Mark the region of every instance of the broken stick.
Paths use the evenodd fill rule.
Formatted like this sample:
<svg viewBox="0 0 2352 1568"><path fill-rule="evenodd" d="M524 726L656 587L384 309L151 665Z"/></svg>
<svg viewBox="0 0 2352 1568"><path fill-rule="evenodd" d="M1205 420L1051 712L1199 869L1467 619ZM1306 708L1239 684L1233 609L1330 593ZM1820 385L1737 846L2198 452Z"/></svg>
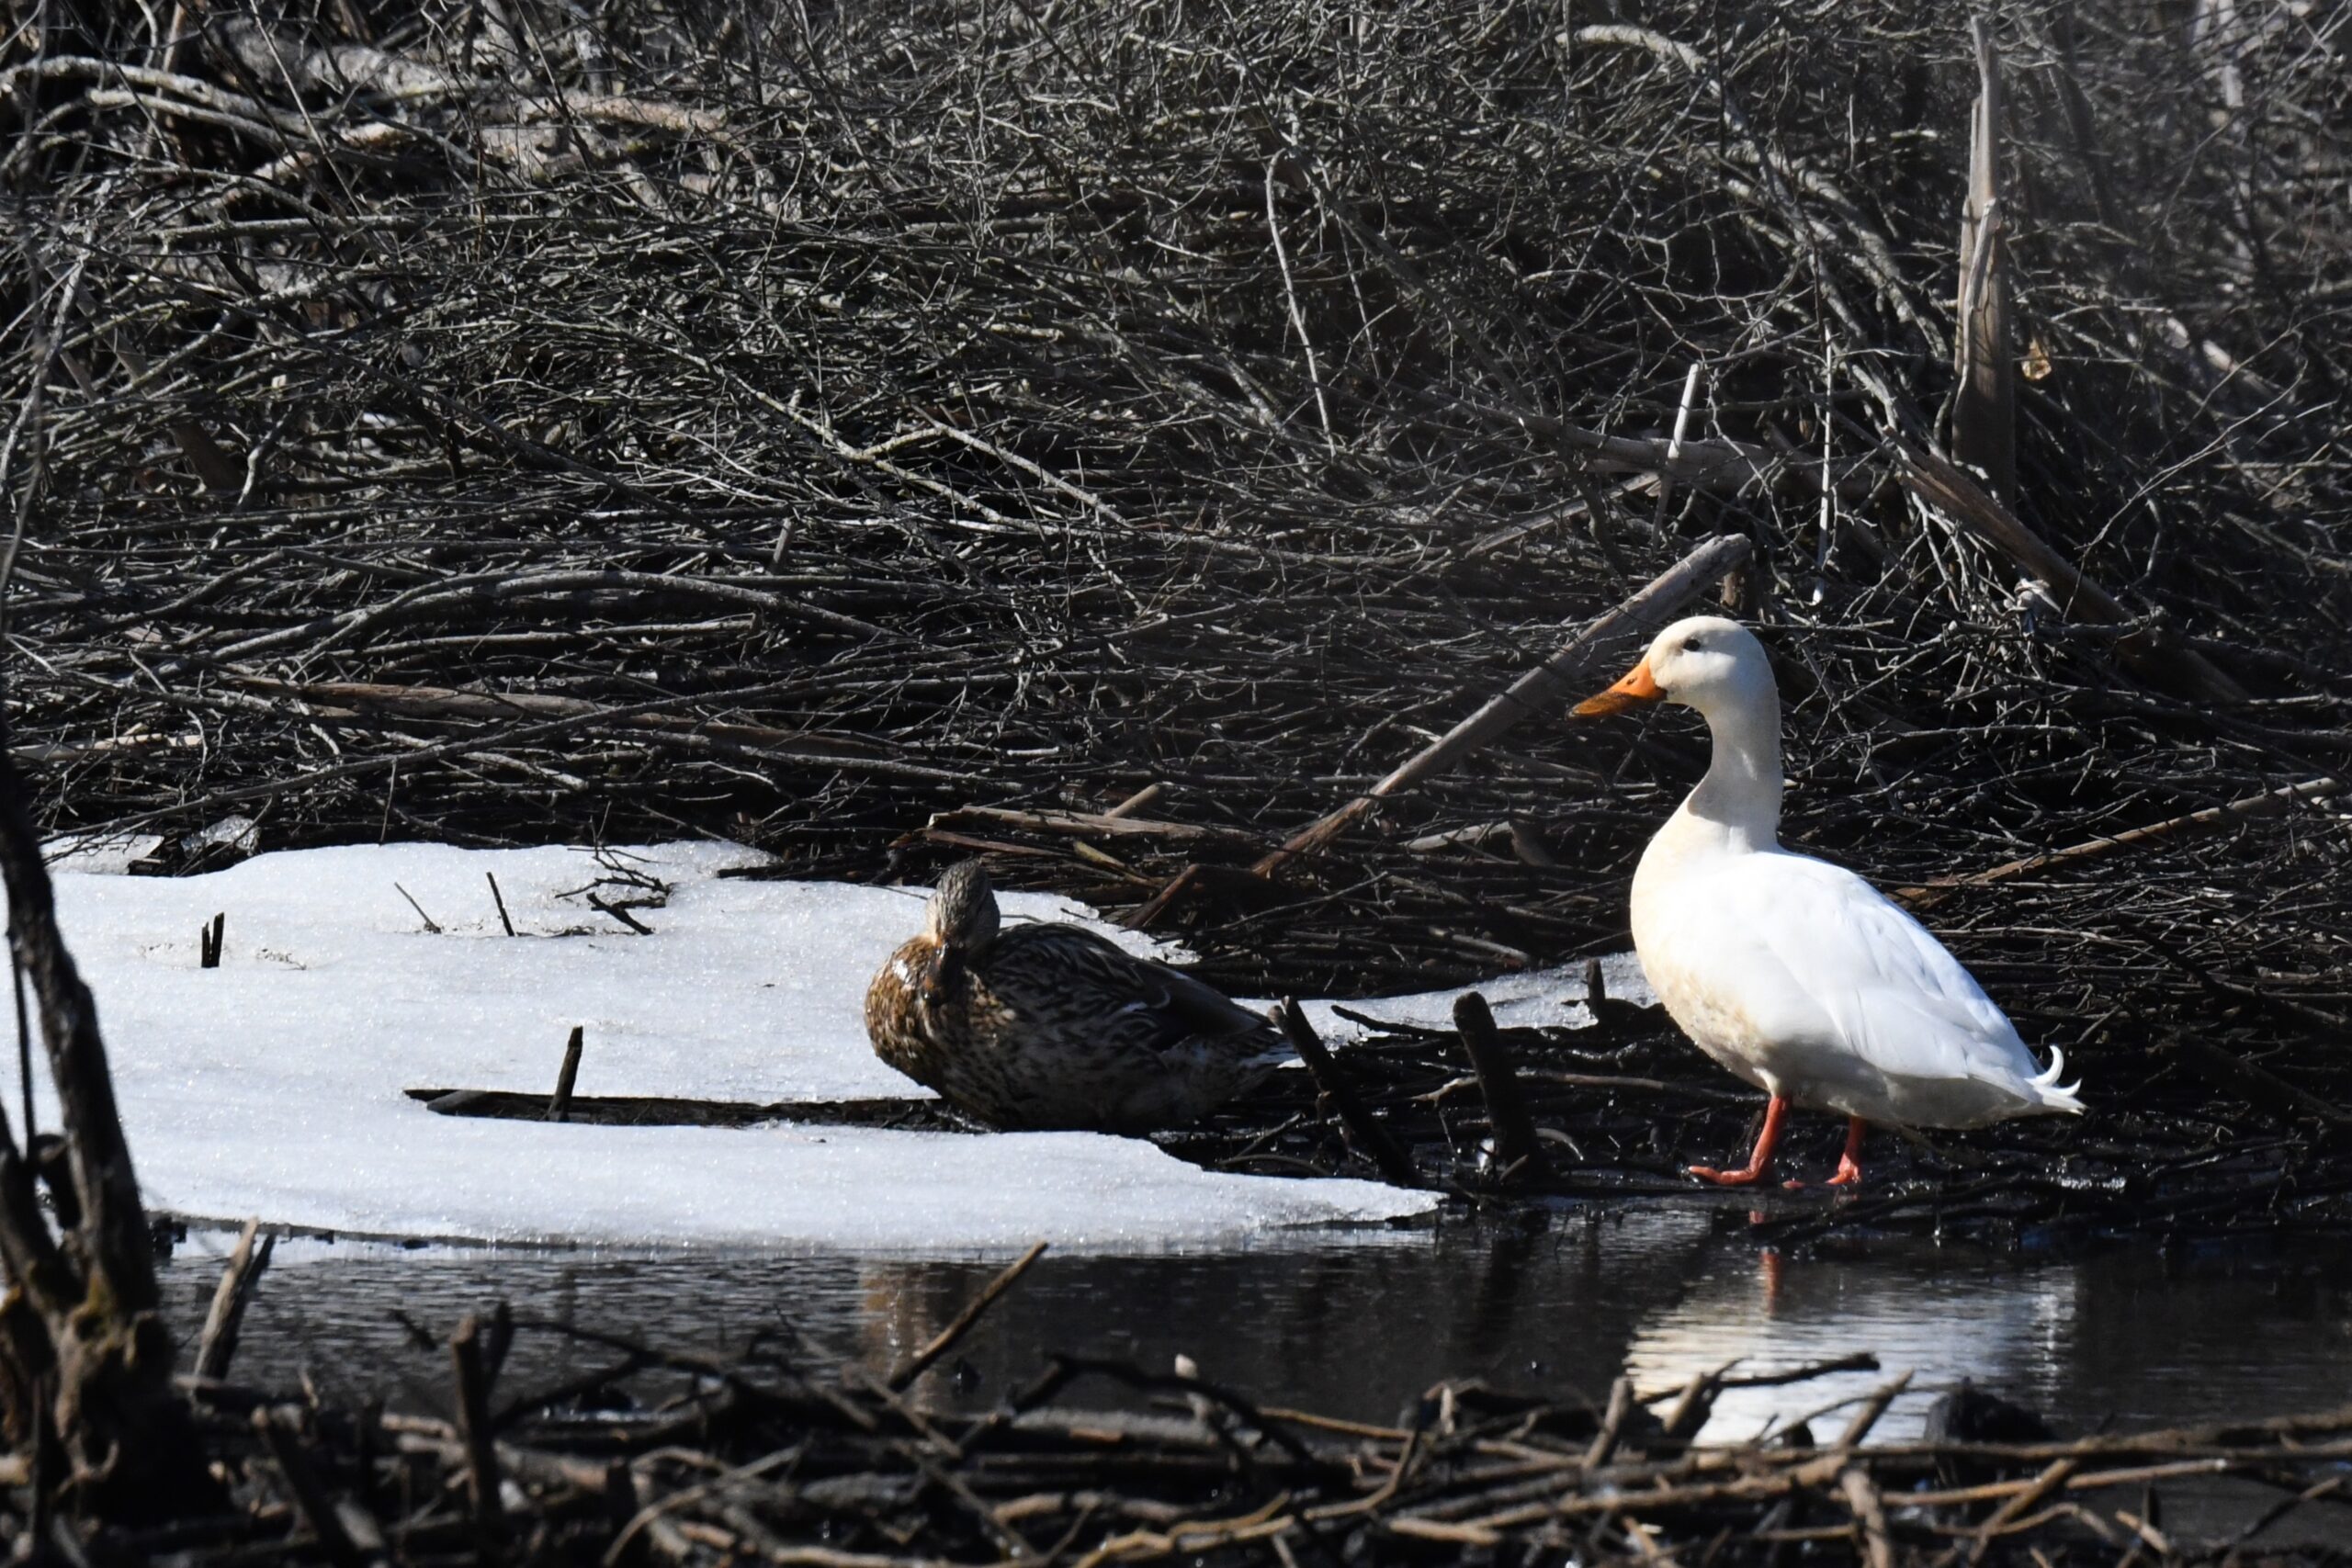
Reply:
<svg viewBox="0 0 2352 1568"><path fill-rule="evenodd" d="M277 1235L260 1236L258 1218L247 1221L226 1263L202 1328L193 1371L198 1377L217 1380L225 1378L236 1348L243 1316L256 1283L269 1263Z"/></svg>
<svg viewBox="0 0 2352 1568"><path fill-rule="evenodd" d="M584 1025L574 1025L571 1030L554 1092L549 1100L546 1115L547 1121L561 1123L567 1119L584 1048Z"/></svg>
<svg viewBox="0 0 2352 1568"><path fill-rule="evenodd" d="M1475 1071L1488 1113L1495 1169L1508 1175L1541 1159L1541 1146L1509 1051L1500 1037L1484 996L1473 990L1455 1002L1453 1015Z"/></svg>
<svg viewBox="0 0 2352 1568"><path fill-rule="evenodd" d="M464 1452L469 1506L478 1541L490 1561L496 1543L505 1536L505 1520L500 1488L501 1473L489 1412L490 1384L495 1374L486 1364L484 1327L478 1316L467 1314L448 1339L455 1390L455 1427Z"/></svg>
<svg viewBox="0 0 2352 1568"><path fill-rule="evenodd" d="M1726 535L1712 538L1610 611L1580 629L1549 657L1442 737L1375 784L1366 795L1356 798L1316 822L1256 863L1251 871L1266 876L1290 859L1318 851L1368 812L1377 801L1450 767L1470 752L1486 746L1528 717L1554 713L1582 692L1599 651L1623 635L1652 635L1694 598L1750 558L1753 547L1745 536Z"/></svg>
<svg viewBox="0 0 2352 1568"><path fill-rule="evenodd" d="M1727 535L1713 537L1611 610L1577 631L1551 655L1434 742L1388 773L1368 791L1318 819L1249 868L1250 876L1266 879L1289 861L1317 852L1370 813L1379 800L1454 765L1469 753L1487 745L1528 717L1556 712L1581 691L1600 656L1623 636L1651 636L1710 586L1749 561L1753 547L1745 536ZM1202 880L1200 867L1189 867L1125 919L1130 929L1146 929Z"/></svg>
<svg viewBox="0 0 2352 1568"><path fill-rule="evenodd" d="M886 1387L894 1393L905 1391L917 1378L957 1342L997 1300L1047 1250L1048 1243L1042 1240L1034 1244L1023 1256L1001 1272L958 1313L954 1320L910 1359L888 1376Z"/></svg>
<svg viewBox="0 0 2352 1568"><path fill-rule="evenodd" d="M1952 412L1951 452L1954 458L1984 473L1988 491L2007 503L2016 501L2016 361L2011 350L2010 292L1999 157L2004 111L1999 60L1984 18L1971 21L1981 84L1973 116L1970 167L1959 249L1961 276L1954 359L1960 384Z"/></svg>
<svg viewBox="0 0 2352 1568"><path fill-rule="evenodd" d="M1276 1010L1281 1027L1356 1145L1392 1185L1413 1189L1428 1187L1407 1153L1374 1119L1302 1011L1295 998L1284 998Z"/></svg>
<svg viewBox="0 0 2352 1568"><path fill-rule="evenodd" d="M1935 878L1923 885L1897 889L1894 897L1916 908L1929 908L1960 889L1988 886L2055 864L2099 857L2123 848L2236 818L2280 815L2297 802L2322 799L2342 793L2344 785L2333 777L2324 776L2233 800L2114 834L2012 860L1975 873Z"/></svg>

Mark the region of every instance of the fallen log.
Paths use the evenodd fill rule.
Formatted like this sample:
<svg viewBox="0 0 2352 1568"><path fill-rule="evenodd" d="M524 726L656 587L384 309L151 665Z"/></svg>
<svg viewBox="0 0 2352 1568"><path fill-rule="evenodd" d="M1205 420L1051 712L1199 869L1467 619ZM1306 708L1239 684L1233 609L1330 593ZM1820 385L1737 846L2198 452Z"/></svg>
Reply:
<svg viewBox="0 0 2352 1568"><path fill-rule="evenodd" d="M1149 838L1182 841L1249 841L1251 836L1238 829L1134 817L1115 811L1099 813L1059 810L968 806L933 814L926 825L927 831L975 825L1011 828L1059 835Z"/></svg>
<svg viewBox="0 0 2352 1568"><path fill-rule="evenodd" d="M1487 746L1527 718L1551 716L1580 694L1601 651L1623 637L1653 635L1702 592L1749 560L1753 548L1745 536L1726 535L1711 538L1611 611L1586 626L1554 653L1439 739L1381 779L1369 792L1309 826L1250 868L1261 876L1270 874L1288 860L1319 851L1384 798L1453 766L1471 752Z"/></svg>
<svg viewBox="0 0 2352 1568"><path fill-rule="evenodd" d="M910 1098L763 1103L650 1096L571 1096L564 1100L561 1122L569 1125L743 1127L776 1122L904 1127L931 1131L975 1131L958 1121L937 1100ZM437 1114L498 1120L553 1121L557 1096L526 1091L423 1087L408 1089L405 1095Z"/></svg>
<svg viewBox="0 0 2352 1568"><path fill-rule="evenodd" d="M1361 795L1317 820L1249 868L1250 875L1269 879L1288 862L1318 852L1370 813L1384 799L1451 767L1529 718L1556 713L1582 691L1602 653L1626 637L1653 635L1713 584L1749 561L1753 547L1745 536L1724 535L1708 540L1607 613L1581 627L1545 660ZM1189 867L1128 915L1124 922L1133 929L1147 929L1201 882L1200 867Z"/></svg>

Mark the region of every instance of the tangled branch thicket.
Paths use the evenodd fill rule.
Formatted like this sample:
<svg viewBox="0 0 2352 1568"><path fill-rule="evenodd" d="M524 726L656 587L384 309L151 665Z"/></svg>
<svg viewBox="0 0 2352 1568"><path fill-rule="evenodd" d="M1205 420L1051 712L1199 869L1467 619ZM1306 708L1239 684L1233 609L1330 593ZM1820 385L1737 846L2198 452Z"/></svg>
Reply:
<svg viewBox="0 0 2352 1568"><path fill-rule="evenodd" d="M1934 443L1951 390L1957 226L1977 63L1957 9L1920 0L1746 7L1415 0L1383 7L1080 0L796 7L640 0L130 7L52 0L6 41L6 491L22 525L6 615L19 738L62 828L186 832L241 811L276 845L391 834L489 842L720 831L824 874L920 873L982 841L1021 879L1116 906L1142 901L1204 840L924 827L970 805L1102 809L1157 782L1148 818L1219 830L1205 841L1246 861L1365 785L1705 534L1755 540L1743 605L1775 648L1791 706L1791 838L1897 884L1969 871L2342 771L2350 726L2352 460L2339 436L2352 294L2352 15L2321 6L2004 3L1987 14L2003 62L2020 399L2018 514L2128 609L2120 625L2084 615L1896 479L1895 443ZM2163 838L1950 896L1933 917L2027 1031L2080 1061L2106 1106L2329 1121L2347 1114L2352 837L2324 794L2278 818ZM1623 872L1701 761L1702 739L1671 720L1646 729L1532 726L1298 869L1283 903L1179 909L1215 977L1253 989L1430 984L1622 941ZM2200 654L2244 698L2162 680L2154 646ZM1705 372L1669 465L1690 368Z"/></svg>

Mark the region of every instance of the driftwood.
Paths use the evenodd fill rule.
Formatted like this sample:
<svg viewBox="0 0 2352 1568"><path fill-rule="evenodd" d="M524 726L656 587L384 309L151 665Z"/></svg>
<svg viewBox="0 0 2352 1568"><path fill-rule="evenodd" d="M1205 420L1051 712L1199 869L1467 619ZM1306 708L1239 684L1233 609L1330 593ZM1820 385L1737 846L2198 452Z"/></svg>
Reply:
<svg viewBox="0 0 2352 1568"><path fill-rule="evenodd" d="M752 1102L637 1096L572 1096L564 1106L561 1121L579 1125L745 1127L772 1122L888 1126L943 1131L975 1130L956 1121L936 1100L913 1098L816 1101ZM525 1091L422 1086L407 1090L408 1096L438 1114L506 1120L555 1121L556 1096Z"/></svg>
<svg viewBox="0 0 2352 1568"><path fill-rule="evenodd" d="M2054 866L2106 856L2139 845L2236 820L2282 815L2301 802L2329 799L2342 793L2343 785L2331 776L2306 781L2051 851L2013 859L1976 872L1935 878L1923 885L1897 889L1895 896L1917 908L1929 908L1959 890L1985 886Z"/></svg>
<svg viewBox="0 0 2352 1568"><path fill-rule="evenodd" d="M1276 1020L1306 1065L1318 1091L1331 1105L1339 1122L1384 1179L1394 1185L1414 1189L1427 1184L1411 1157L1374 1115L1356 1089L1348 1070L1338 1064L1305 1016L1295 998L1284 998L1276 1010Z"/></svg>
<svg viewBox="0 0 2352 1568"><path fill-rule="evenodd" d="M227 1377L242 1329L243 1316L258 1281L269 1263L277 1238L275 1234L263 1235L258 1218L246 1223L226 1262L199 1337L192 1371L198 1379L220 1380Z"/></svg>
<svg viewBox="0 0 2352 1568"><path fill-rule="evenodd" d="M1040 1240L1001 1271L956 1314L944 1329L888 1376L886 1386L893 1392L903 1392L954 1347L1005 1292L1012 1288L1046 1251L1048 1244Z"/></svg>

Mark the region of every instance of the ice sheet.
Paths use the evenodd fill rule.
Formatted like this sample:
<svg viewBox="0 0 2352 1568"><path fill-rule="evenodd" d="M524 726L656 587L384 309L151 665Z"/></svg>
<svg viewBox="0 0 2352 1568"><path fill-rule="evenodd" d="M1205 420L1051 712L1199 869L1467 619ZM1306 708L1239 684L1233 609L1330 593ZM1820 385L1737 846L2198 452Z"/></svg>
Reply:
<svg viewBox="0 0 2352 1568"><path fill-rule="evenodd" d="M404 1096L411 1086L549 1089L571 1024L586 1030L578 1092L772 1100L921 1093L871 1055L859 1007L867 978L921 921L921 892L789 881L719 880L718 871L760 858L735 845L682 844L627 852L623 859L673 886L667 907L636 912L654 934L639 936L589 905L582 893L605 874L586 852L557 848L492 852L420 844L269 853L205 877L137 878L74 869L119 863L119 856L67 856L53 864L64 931L96 996L141 1184L152 1206L186 1214L429 1237L635 1244L729 1243L900 1249L1014 1246L1037 1238L1109 1249L1227 1244L1281 1226L1389 1218L1426 1209L1430 1198L1367 1183L1204 1173L1140 1141L1076 1134L964 1135L799 1127L740 1130L562 1126L440 1117ZM1007 919L1083 916L1055 898L1006 895ZM221 967L198 968L199 927L217 911L227 915ZM486 874L493 874L519 935L504 935Z"/></svg>
<svg viewBox="0 0 2352 1568"><path fill-rule="evenodd" d="M1303 1001L1300 1008L1329 1042L1361 1040L1373 1032L1363 1024L1339 1016L1337 1007L1388 1023L1451 1031L1453 1003L1473 989L1484 995L1499 1027L1584 1028L1595 1021L1586 1002L1585 964L1579 963L1508 975L1454 989L1351 1002ZM1610 998L1643 1006L1655 1006L1657 1000L1634 954L1625 951L1600 959L1604 993Z"/></svg>

